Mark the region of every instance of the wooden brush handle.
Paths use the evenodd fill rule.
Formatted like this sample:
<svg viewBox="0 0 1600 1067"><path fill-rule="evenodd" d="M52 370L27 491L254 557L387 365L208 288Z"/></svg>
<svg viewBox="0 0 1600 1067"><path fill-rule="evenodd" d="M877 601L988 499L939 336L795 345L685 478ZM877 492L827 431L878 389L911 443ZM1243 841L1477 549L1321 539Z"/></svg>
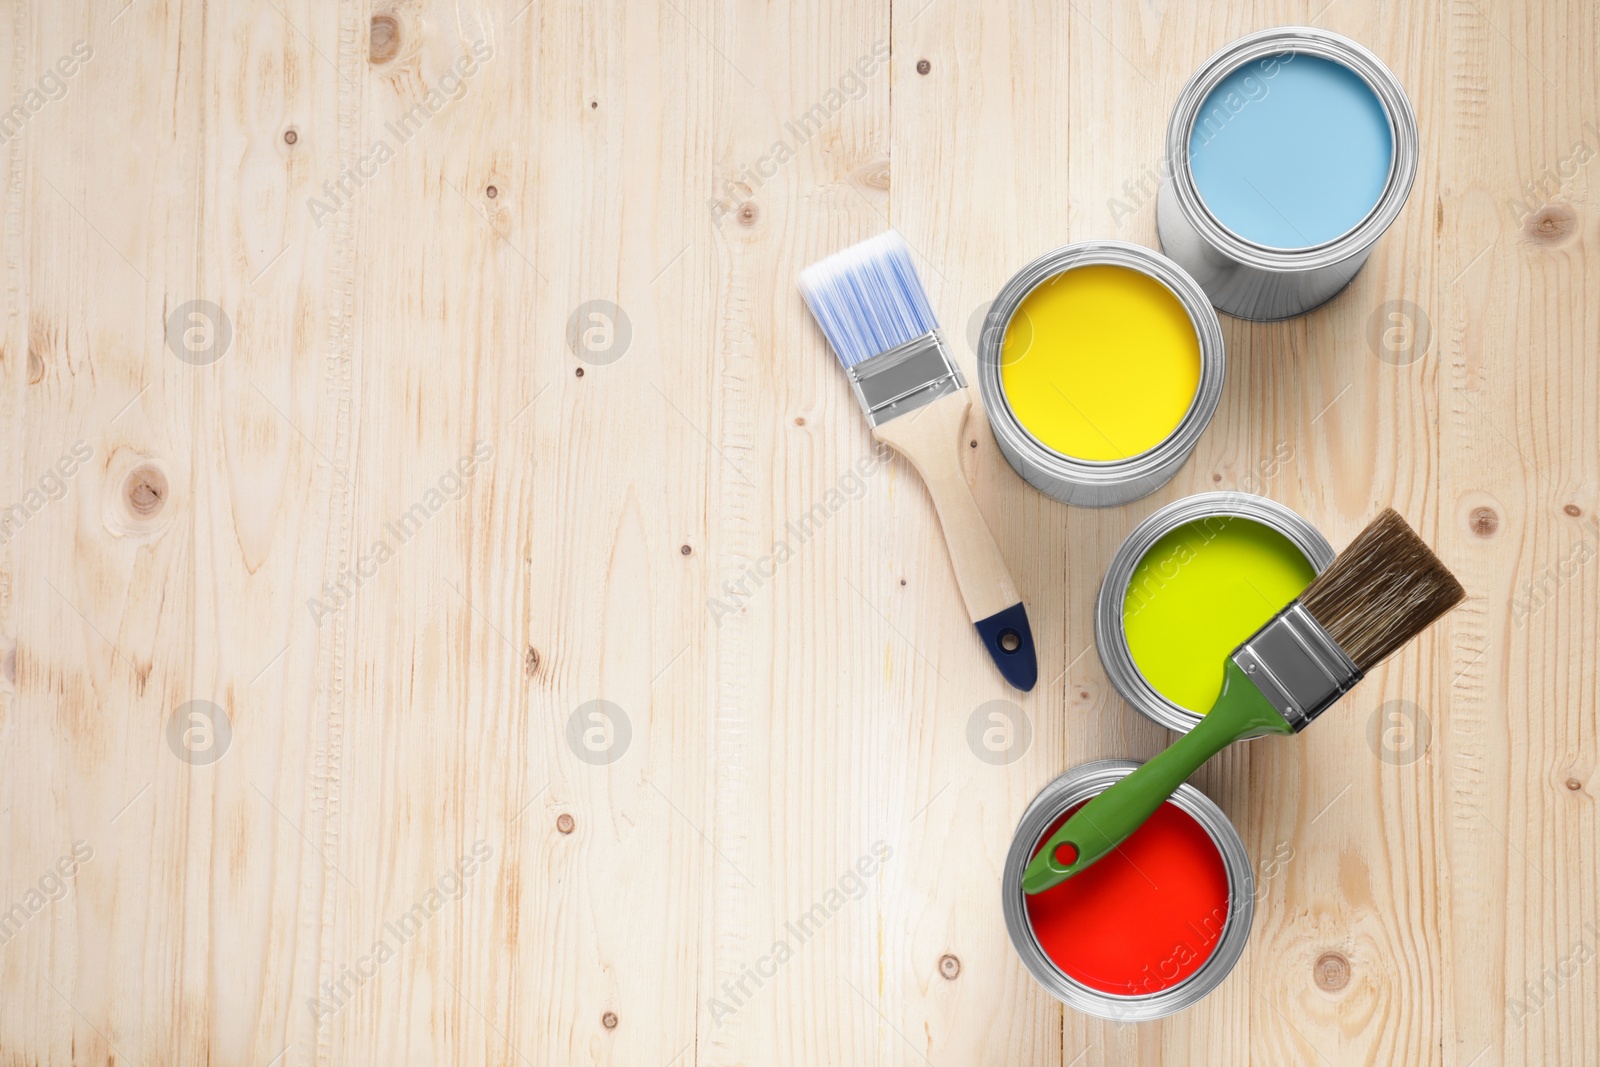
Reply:
<svg viewBox="0 0 1600 1067"><path fill-rule="evenodd" d="M961 466L963 427L972 402L965 388L874 428L874 436L908 459L924 481L932 497L967 611L1002 673L1017 687L1030 690L1038 674L1031 632L1019 594L996 543L977 506Z"/></svg>

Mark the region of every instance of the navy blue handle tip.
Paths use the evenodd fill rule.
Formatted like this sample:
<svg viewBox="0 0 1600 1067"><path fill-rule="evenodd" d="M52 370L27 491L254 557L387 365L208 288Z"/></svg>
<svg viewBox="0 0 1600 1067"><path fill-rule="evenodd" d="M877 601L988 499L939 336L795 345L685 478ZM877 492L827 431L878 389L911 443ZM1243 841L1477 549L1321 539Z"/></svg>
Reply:
<svg viewBox="0 0 1600 1067"><path fill-rule="evenodd" d="M1024 605L1020 602L974 623L982 641L1002 674L1010 684L1023 691L1030 691L1037 682L1037 661L1033 638Z"/></svg>

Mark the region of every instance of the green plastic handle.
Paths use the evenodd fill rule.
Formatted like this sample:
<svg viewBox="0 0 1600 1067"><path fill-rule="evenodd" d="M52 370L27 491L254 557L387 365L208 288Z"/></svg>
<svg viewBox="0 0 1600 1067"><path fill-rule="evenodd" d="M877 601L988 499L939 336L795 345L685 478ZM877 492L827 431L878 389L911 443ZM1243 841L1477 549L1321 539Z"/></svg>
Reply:
<svg viewBox="0 0 1600 1067"><path fill-rule="evenodd" d="M1052 888L1106 856L1139 828L1181 784L1214 755L1236 740L1269 734L1293 734L1293 729L1230 657L1226 664L1223 688L1215 704L1201 722L1166 749L1086 803L1054 833L1025 869L1022 879L1022 891L1032 895ZM1069 863L1062 863L1056 852L1069 845Z"/></svg>

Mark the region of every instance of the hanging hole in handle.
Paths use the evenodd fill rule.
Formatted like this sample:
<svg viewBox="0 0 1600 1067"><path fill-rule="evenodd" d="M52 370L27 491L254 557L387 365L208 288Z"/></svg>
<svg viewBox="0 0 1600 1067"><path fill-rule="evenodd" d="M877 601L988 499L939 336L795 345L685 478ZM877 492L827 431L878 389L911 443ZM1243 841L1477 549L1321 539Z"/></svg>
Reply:
<svg viewBox="0 0 1600 1067"><path fill-rule="evenodd" d="M999 634L997 639L1000 649L1007 653L1016 653L1021 647L1021 637L1017 631L1010 629L1006 629Z"/></svg>
<svg viewBox="0 0 1600 1067"><path fill-rule="evenodd" d="M1079 858L1079 852L1076 846L1070 842L1063 842L1052 851L1052 858L1058 869L1063 870L1069 869Z"/></svg>

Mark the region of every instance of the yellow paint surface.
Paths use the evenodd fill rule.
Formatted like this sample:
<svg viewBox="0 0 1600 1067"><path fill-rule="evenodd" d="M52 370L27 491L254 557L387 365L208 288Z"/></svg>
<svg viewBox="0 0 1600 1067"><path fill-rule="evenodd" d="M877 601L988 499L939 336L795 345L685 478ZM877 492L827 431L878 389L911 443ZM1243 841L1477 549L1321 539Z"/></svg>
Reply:
<svg viewBox="0 0 1600 1067"><path fill-rule="evenodd" d="M1184 417L1198 389L1201 351L1194 327L1178 298L1160 280L1122 266L1092 265L1067 270L1038 286L1025 298L1008 323L1002 346L1002 383L1013 412L1025 428L1048 447L1073 458L1094 461L1118 460L1144 453L1170 435Z"/></svg>

